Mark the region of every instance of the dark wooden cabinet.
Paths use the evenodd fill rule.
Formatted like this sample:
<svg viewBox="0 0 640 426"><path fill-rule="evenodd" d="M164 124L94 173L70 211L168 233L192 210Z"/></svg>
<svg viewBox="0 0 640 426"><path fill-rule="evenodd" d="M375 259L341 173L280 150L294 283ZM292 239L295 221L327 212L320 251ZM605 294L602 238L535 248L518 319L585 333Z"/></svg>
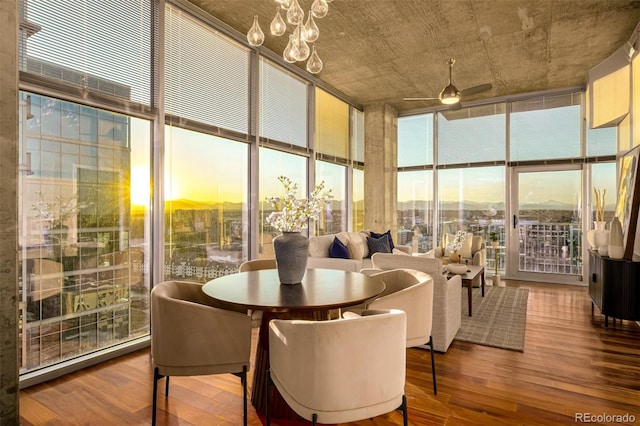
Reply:
<svg viewBox="0 0 640 426"><path fill-rule="evenodd" d="M640 263L624 259L612 259L606 256L601 256L598 252L590 251L589 293L592 300L592 308L595 304L605 317L605 327L608 327L608 317L636 321L640 320Z"/></svg>

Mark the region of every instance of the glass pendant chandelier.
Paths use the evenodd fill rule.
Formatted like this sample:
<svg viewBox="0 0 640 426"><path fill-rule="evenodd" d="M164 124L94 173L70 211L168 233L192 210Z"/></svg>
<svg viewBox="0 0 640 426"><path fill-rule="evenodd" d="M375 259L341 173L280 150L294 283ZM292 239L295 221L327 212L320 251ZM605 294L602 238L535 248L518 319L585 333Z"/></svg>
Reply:
<svg viewBox="0 0 640 426"><path fill-rule="evenodd" d="M275 36L281 36L286 33L288 25L292 30L289 36L289 41L283 52L283 59L290 63L308 60L306 66L307 71L316 75L322 71L323 63L317 52L315 44L319 36L319 29L315 21L328 15L329 5L333 0L313 0L305 21L305 13L300 4L300 0L275 0L278 5L275 16L270 25L270 33ZM247 41L253 46L260 46L264 41L264 34L260 27L257 16L255 14L253 24L247 34ZM286 16L286 21L282 15Z"/></svg>

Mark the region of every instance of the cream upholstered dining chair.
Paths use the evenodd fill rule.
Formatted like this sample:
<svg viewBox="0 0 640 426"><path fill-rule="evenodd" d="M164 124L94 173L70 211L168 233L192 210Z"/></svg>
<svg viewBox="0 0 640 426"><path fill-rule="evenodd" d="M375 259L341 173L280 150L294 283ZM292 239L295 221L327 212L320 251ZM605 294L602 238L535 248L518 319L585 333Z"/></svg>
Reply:
<svg viewBox="0 0 640 426"><path fill-rule="evenodd" d="M152 364L154 371L152 425L156 423L157 390L158 380L166 376L165 396L168 396L170 376L189 376L231 373L240 377L243 388L243 407L244 425L247 425L247 373L250 363L251 335L251 318L244 313L222 309L214 306L214 301L203 293L201 284L192 282L174 281L165 281L154 286L151 292L151 346Z"/></svg>
<svg viewBox="0 0 640 426"><path fill-rule="evenodd" d="M381 280L385 285L385 290L373 300L364 304L363 308L367 310L398 309L404 311L407 316L406 348L410 348L425 345L429 346L430 353L434 395L437 394L436 376L434 354L433 341L431 333L432 329L433 305L433 278L427 274L413 269L393 269L371 274L371 276ZM349 308L342 316L349 317L349 311L358 313L358 309Z"/></svg>
<svg viewBox="0 0 640 426"><path fill-rule="evenodd" d="M270 425L270 389L273 384L287 403L297 414L314 423L341 423L366 419L399 409L403 411L404 425L408 425L406 398L404 393L406 366L406 314L398 310L389 310L353 318L324 321L289 320L272 320L269 325L270 365L266 387L267 396L266 419Z"/></svg>
<svg viewBox="0 0 640 426"><path fill-rule="evenodd" d="M239 268L239 272L253 271L269 269L276 269L276 263L275 258L265 258L263 259L258 259L248 260L242 263ZM262 311L249 310L249 315L251 316L252 322L252 327L259 327L261 322L262 316Z"/></svg>
<svg viewBox="0 0 640 426"><path fill-rule="evenodd" d="M248 260L242 263L239 267L239 272L254 271L258 270L271 269L276 269L276 263L275 258L267 258L263 259L258 259Z"/></svg>

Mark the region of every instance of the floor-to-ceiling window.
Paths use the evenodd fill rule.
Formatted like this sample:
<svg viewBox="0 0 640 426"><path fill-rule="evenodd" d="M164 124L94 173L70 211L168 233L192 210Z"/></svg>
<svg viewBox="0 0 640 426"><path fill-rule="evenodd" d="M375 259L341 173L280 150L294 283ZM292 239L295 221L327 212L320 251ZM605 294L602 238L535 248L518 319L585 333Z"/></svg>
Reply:
<svg viewBox="0 0 640 426"><path fill-rule="evenodd" d="M490 232L504 234L505 200L504 188L505 173L503 165L505 158L506 124L505 103L465 108L455 111L444 111L437 114L437 165L438 169L437 184L439 224L438 239L445 233L455 233L458 229L482 236L488 246ZM488 253L488 257L495 259L494 253Z"/></svg>
<svg viewBox="0 0 640 426"><path fill-rule="evenodd" d="M248 258L249 160L249 143L243 140L249 132L249 49L220 34L204 20L189 14L171 4L166 5L165 43L166 57L164 70L165 80L165 109L168 123L164 135L164 214L164 278L205 282L216 277L237 272L238 266Z"/></svg>
<svg viewBox="0 0 640 426"><path fill-rule="evenodd" d="M136 338L149 333L149 261L150 255L148 186L151 126L148 121L22 91L21 101L19 200L19 270L20 314L22 318L20 366L24 373Z"/></svg>
<svg viewBox="0 0 640 426"><path fill-rule="evenodd" d="M523 277L530 272L582 276L582 246L583 166L572 164L571 159L581 159L583 123L582 116L582 93L576 93L544 96L512 102L510 114L510 159L515 168L512 203L512 215L509 227L512 231L510 243L519 249L511 251L510 274ZM548 165L549 160L556 163L552 168Z"/></svg>
<svg viewBox="0 0 640 426"><path fill-rule="evenodd" d="M323 90L316 88L315 93L315 130L314 147L316 154L316 165L315 169L316 183L325 182L326 188L332 190L333 198L327 205L316 224L316 232L320 235L340 232L348 230L348 210L346 188L348 166L350 159L350 117L348 104Z"/></svg>
<svg viewBox="0 0 640 426"><path fill-rule="evenodd" d="M397 153L398 163L397 188L398 200L398 233L396 241L400 244L411 244L414 252L425 253L433 247L434 212L433 163L433 114L423 114L415 116L399 117L398 122L398 149Z"/></svg>
<svg viewBox="0 0 640 426"><path fill-rule="evenodd" d="M149 333L149 301L151 249L151 225L149 185L151 172L151 116L143 111L151 104L151 1L145 0L124 2L119 8L105 8L101 2L24 0L22 4L19 67L30 89L20 92L19 189L19 239L18 262L19 267L20 373L30 377L42 368L70 360L127 342Z"/></svg>
<svg viewBox="0 0 640 426"><path fill-rule="evenodd" d="M307 112L309 88L307 82L269 60L260 58L259 113L259 124L260 146L258 154L259 181L258 200L259 206L257 254L259 258L274 258L272 239L280 233L265 220L274 210L273 206L267 201L267 197L276 197L284 195L284 188L277 177L286 175L298 188L298 198L308 196L308 168L310 163L308 155L308 119Z"/></svg>

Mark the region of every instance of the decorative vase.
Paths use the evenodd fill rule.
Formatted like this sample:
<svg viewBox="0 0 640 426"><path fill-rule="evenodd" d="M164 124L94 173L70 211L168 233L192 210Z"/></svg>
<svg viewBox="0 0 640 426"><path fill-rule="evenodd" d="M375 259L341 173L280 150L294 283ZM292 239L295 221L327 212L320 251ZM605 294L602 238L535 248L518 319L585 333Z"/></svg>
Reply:
<svg viewBox="0 0 640 426"><path fill-rule="evenodd" d="M623 258L624 254L623 238L622 227L618 217L614 217L610 224L609 236L608 249L608 254L610 258L620 259Z"/></svg>
<svg viewBox="0 0 640 426"><path fill-rule="evenodd" d="M452 263L459 263L460 259L460 256L458 250L455 250L449 257L449 262Z"/></svg>
<svg viewBox="0 0 640 426"><path fill-rule="evenodd" d="M595 230L593 229L589 230L588 230L586 234L587 241L590 248L596 250L597 248L596 244L595 243Z"/></svg>
<svg viewBox="0 0 640 426"><path fill-rule="evenodd" d="M608 245L608 233L605 229L606 222L602 221L594 221L594 241L595 247L602 255L602 249L600 248ZM606 252L606 247L605 250Z"/></svg>
<svg viewBox="0 0 640 426"><path fill-rule="evenodd" d="M300 284L306 271L308 253L309 239L298 232L284 232L273 239L273 245L279 279L281 284Z"/></svg>

